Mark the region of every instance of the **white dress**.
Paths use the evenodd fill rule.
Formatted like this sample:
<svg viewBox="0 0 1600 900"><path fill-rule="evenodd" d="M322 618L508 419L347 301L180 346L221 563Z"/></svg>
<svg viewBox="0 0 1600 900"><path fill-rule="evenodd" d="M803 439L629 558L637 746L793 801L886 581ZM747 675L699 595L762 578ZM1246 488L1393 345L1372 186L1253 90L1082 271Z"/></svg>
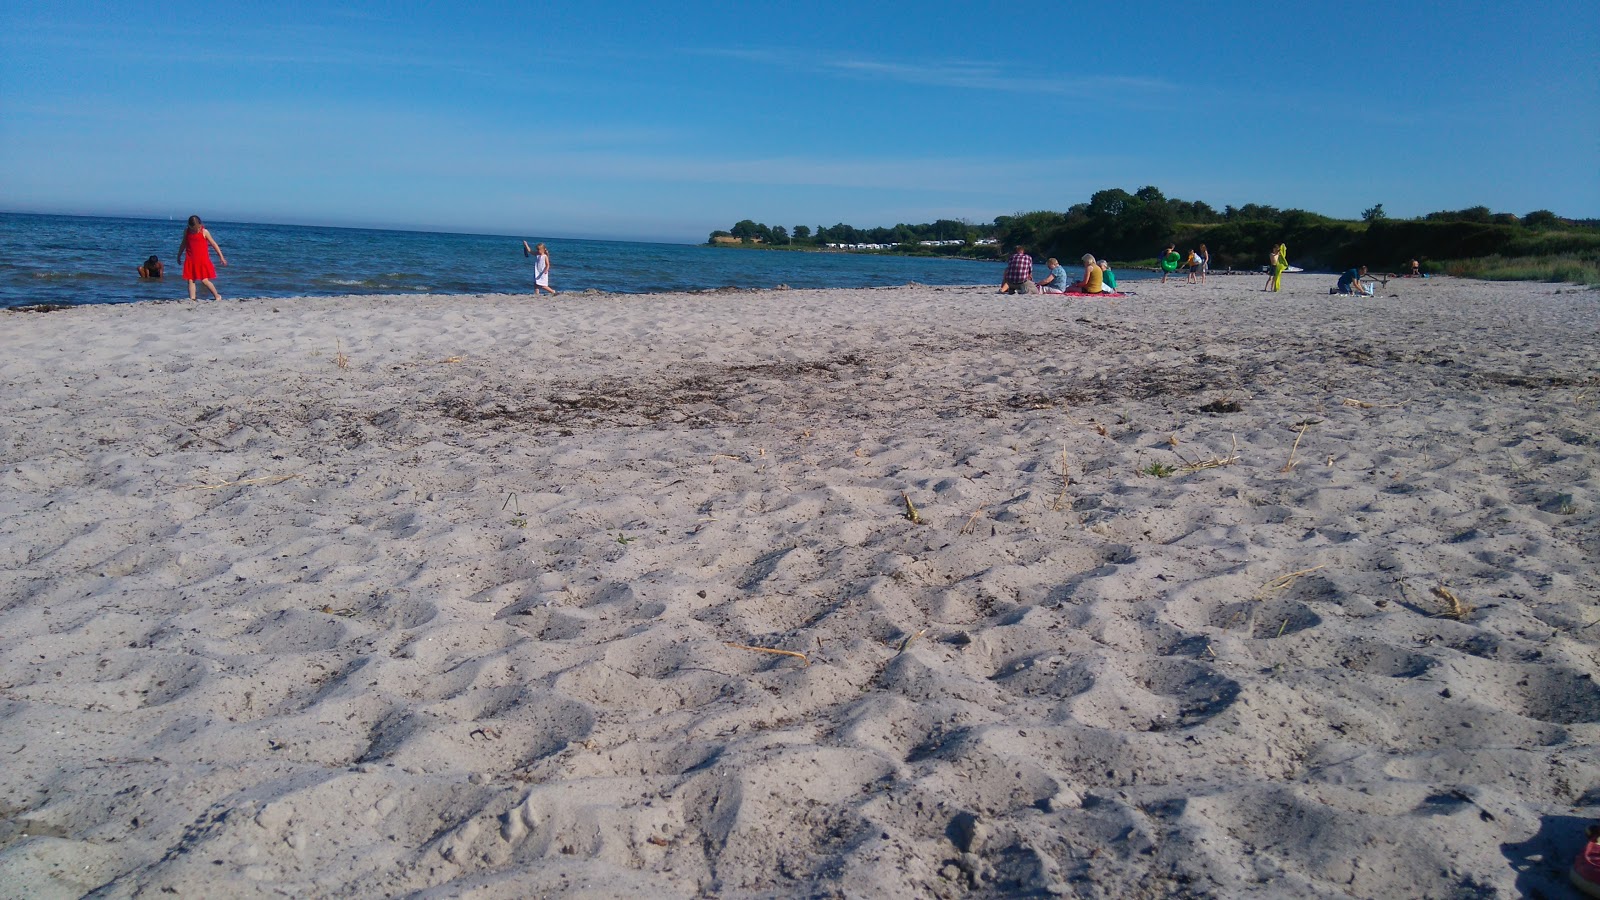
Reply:
<svg viewBox="0 0 1600 900"><path fill-rule="evenodd" d="M535 277L536 285L542 287L549 287L549 270L550 264L548 255L544 254L538 254L535 259Z"/></svg>

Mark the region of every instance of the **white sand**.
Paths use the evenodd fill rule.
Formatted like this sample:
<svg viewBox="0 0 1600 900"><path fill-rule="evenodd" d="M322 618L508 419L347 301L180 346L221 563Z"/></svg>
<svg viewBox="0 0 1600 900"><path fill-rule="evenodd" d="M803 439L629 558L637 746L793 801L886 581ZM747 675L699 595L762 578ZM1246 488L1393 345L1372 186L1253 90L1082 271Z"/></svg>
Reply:
<svg viewBox="0 0 1600 900"><path fill-rule="evenodd" d="M108 306L0 315L0 895L26 897L231 896L945 896L1050 892L1086 896L1558 896L1585 821L1600 814L1600 294L1568 287L1398 280L1376 300L1328 297L1329 276L1290 276L1281 296L1242 275L1200 286L1140 284L1126 301L999 297L986 287L638 296L352 298ZM1472 608L1462 621L1443 617L1442 585Z"/></svg>

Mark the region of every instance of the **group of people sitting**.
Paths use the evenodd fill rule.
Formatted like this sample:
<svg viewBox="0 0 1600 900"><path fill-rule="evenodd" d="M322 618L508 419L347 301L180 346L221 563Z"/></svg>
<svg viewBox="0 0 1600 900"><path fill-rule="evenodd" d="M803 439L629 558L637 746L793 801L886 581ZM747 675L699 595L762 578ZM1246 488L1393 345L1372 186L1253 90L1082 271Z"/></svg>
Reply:
<svg viewBox="0 0 1600 900"><path fill-rule="evenodd" d="M1000 293L1053 294L1099 294L1116 292L1116 277L1106 260L1097 260L1093 254L1085 254L1081 259L1084 268L1081 280L1069 283L1070 275L1056 258L1047 258L1048 277L1036 284L1033 280L1033 263L1024 246L1017 246L1007 265Z"/></svg>

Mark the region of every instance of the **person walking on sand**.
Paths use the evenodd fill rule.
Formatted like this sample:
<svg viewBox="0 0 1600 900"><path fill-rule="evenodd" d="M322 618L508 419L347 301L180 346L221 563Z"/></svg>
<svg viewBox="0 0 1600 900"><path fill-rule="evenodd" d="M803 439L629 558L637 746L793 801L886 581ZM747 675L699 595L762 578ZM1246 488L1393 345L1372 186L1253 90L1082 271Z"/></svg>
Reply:
<svg viewBox="0 0 1600 900"><path fill-rule="evenodd" d="M1272 251L1269 256L1268 277L1266 286L1263 290L1276 292L1281 290L1281 281L1283 272L1288 268L1286 245L1280 242Z"/></svg>
<svg viewBox="0 0 1600 900"><path fill-rule="evenodd" d="M536 296L541 289L553 295L557 293L549 284L549 280L551 264L548 250L545 244L540 243L531 248L524 240L525 257L530 255L535 257L534 271L536 288L535 292Z"/></svg>
<svg viewBox="0 0 1600 900"><path fill-rule="evenodd" d="M208 250L215 248L221 265L228 266L227 261L214 237L204 226L199 216L191 215L183 238L178 248L178 260L182 267L183 278L187 281L190 301L196 299L196 281L202 282L212 293L214 299L219 302L222 298L212 280L217 275Z"/></svg>
<svg viewBox="0 0 1600 900"><path fill-rule="evenodd" d="M1203 286L1206 280L1206 276L1209 271L1210 255L1206 244L1200 243L1198 254L1200 258L1199 275L1200 282Z"/></svg>
<svg viewBox="0 0 1600 900"><path fill-rule="evenodd" d="M1162 271L1162 283L1166 283L1168 276L1174 273L1179 266L1180 261L1180 257L1175 248L1175 244L1169 244L1160 262L1160 267Z"/></svg>

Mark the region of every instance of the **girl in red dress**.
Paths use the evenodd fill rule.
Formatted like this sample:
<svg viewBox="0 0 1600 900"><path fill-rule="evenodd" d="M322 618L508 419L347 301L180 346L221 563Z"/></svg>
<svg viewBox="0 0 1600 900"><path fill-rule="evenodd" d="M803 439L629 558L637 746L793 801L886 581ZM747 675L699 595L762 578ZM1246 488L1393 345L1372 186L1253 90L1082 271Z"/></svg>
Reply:
<svg viewBox="0 0 1600 900"><path fill-rule="evenodd" d="M193 215L188 218L188 225L178 251L178 260L182 266L183 277L188 283L189 299L196 300L196 281L202 282L212 292L214 299L220 301L221 296L211 279L215 277L216 272L209 253L209 248L215 248L222 266L227 266L227 261L216 241L198 216Z"/></svg>

